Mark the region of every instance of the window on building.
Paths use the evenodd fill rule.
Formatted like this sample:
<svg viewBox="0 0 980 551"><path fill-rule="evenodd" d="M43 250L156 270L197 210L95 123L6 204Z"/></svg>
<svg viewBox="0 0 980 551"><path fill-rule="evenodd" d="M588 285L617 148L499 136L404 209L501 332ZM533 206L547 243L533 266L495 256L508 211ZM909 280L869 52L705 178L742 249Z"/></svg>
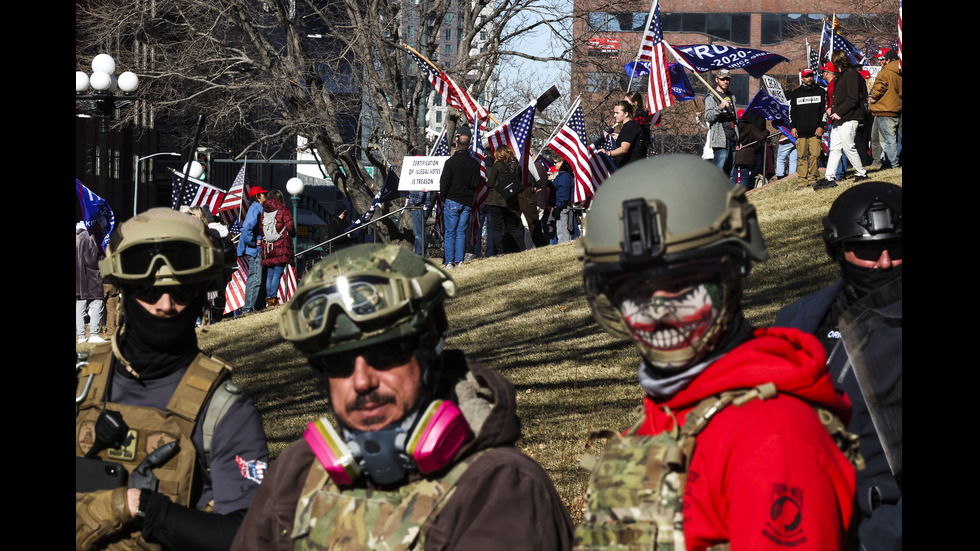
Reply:
<svg viewBox="0 0 980 551"><path fill-rule="evenodd" d="M668 32L681 32L700 33L736 44L748 45L751 41L751 14L731 13L675 13L662 14L663 31Z"/></svg>
<svg viewBox="0 0 980 551"><path fill-rule="evenodd" d="M628 82L624 82L625 78L625 71L623 75L623 79L619 73L589 73L587 77L586 90L589 93L605 93L614 90L624 90Z"/></svg>
<svg viewBox="0 0 980 551"><path fill-rule="evenodd" d="M452 36L452 29L448 28L446 29L445 30L445 39L447 40L451 40Z"/></svg>
<svg viewBox="0 0 980 551"><path fill-rule="evenodd" d="M408 26L407 29L407 36L410 38L414 38L415 34L413 26Z"/></svg>
<svg viewBox="0 0 980 551"><path fill-rule="evenodd" d="M436 113L436 123L441 123L442 121L442 114L443 114L441 110L437 110Z"/></svg>
<svg viewBox="0 0 980 551"><path fill-rule="evenodd" d="M452 46L449 44L448 44L444 46L444 51L445 55L450 56L452 52Z"/></svg>
<svg viewBox="0 0 980 551"><path fill-rule="evenodd" d="M443 106L442 105L443 99L441 95L437 94L436 93L434 102L434 106L439 107Z"/></svg>
<svg viewBox="0 0 980 551"><path fill-rule="evenodd" d="M480 40L482 41L486 41L487 39L487 35L486 31L480 31L479 36L480 34Z"/></svg>
<svg viewBox="0 0 980 551"><path fill-rule="evenodd" d="M447 23L451 23L452 21L452 13L447 13L445 17L445 22Z"/></svg>
<svg viewBox="0 0 980 551"><path fill-rule="evenodd" d="M762 45L776 44L794 36L802 34L813 34L821 32L823 20L826 16L822 14L811 14L789 13L782 14L774 13L762 13L761 41Z"/></svg>

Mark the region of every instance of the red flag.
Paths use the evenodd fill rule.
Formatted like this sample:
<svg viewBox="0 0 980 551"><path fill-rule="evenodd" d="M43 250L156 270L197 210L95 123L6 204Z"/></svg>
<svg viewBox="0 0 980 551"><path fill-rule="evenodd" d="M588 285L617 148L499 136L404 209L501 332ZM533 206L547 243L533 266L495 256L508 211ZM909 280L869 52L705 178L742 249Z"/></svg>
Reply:
<svg viewBox="0 0 980 551"><path fill-rule="evenodd" d="M454 80L444 72L439 71L426 60L410 49L409 53L418 65L422 73L435 88L437 92L444 98L448 105L454 108L463 110L471 123L489 119L489 112L484 108L463 88L457 85Z"/></svg>

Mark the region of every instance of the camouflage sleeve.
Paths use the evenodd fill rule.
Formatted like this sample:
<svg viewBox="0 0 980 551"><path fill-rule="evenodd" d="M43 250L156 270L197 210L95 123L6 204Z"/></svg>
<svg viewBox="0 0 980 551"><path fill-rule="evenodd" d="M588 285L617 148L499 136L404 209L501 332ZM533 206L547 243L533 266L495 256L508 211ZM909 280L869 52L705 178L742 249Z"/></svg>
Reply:
<svg viewBox="0 0 980 551"><path fill-rule="evenodd" d="M514 448L498 448L486 454L471 465L460 479L449 501L428 528L425 538L425 549L471 549L516 551L520 550L567 549L571 547L573 526L570 517L546 472L535 462Z"/></svg>

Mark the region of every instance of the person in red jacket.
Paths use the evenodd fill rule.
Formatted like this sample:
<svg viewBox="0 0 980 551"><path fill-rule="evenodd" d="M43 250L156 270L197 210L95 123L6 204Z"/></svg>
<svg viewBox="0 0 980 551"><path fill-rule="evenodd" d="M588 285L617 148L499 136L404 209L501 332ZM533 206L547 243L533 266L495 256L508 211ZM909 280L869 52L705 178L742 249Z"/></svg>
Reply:
<svg viewBox="0 0 980 551"><path fill-rule="evenodd" d="M855 483L854 470L831 436L831 419L841 431L850 414L850 402L832 386L822 345L811 335L793 329L753 329L741 312L742 282L754 262L768 258L755 212L742 186L732 186L724 174L695 156L667 155L629 165L606 182L595 196L580 246L586 293L597 322L610 334L634 340L643 356L638 379L645 394L642 418L620 437L612 439L592 472L585 523L576 530L576 550L619 546L700 550L729 542L732 549L840 549L850 524ZM826 413L827 427L815 408Z"/></svg>
<svg viewBox="0 0 980 551"><path fill-rule="evenodd" d="M263 228L264 245L261 264L266 270L266 296L267 306L273 306L278 304L277 292L280 285L280 280L287 265L293 262L294 251L293 242L296 232L292 212L284 205L282 192L278 190L271 190L263 204Z"/></svg>

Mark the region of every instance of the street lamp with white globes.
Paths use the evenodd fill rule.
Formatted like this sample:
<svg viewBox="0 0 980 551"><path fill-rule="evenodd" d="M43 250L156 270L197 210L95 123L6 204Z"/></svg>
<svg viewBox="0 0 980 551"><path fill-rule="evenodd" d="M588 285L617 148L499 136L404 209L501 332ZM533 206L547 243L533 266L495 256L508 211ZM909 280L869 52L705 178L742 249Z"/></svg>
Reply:
<svg viewBox="0 0 980 551"><path fill-rule="evenodd" d="M300 197L304 190L305 186L302 180L296 176L288 180L286 184L287 192L291 194L293 209L293 215L294 227L296 231L293 238L293 250L296 251L298 247L298 221L297 214Z"/></svg>
<svg viewBox="0 0 980 551"><path fill-rule="evenodd" d="M93 59L91 76L82 71L76 71L76 101L94 105L99 120L98 131L99 176L97 194L104 197L108 194L109 159L108 144L109 122L119 101L133 101L128 96L134 93L138 86L139 80L135 73L127 71L115 77L116 62L109 54L99 54Z"/></svg>

